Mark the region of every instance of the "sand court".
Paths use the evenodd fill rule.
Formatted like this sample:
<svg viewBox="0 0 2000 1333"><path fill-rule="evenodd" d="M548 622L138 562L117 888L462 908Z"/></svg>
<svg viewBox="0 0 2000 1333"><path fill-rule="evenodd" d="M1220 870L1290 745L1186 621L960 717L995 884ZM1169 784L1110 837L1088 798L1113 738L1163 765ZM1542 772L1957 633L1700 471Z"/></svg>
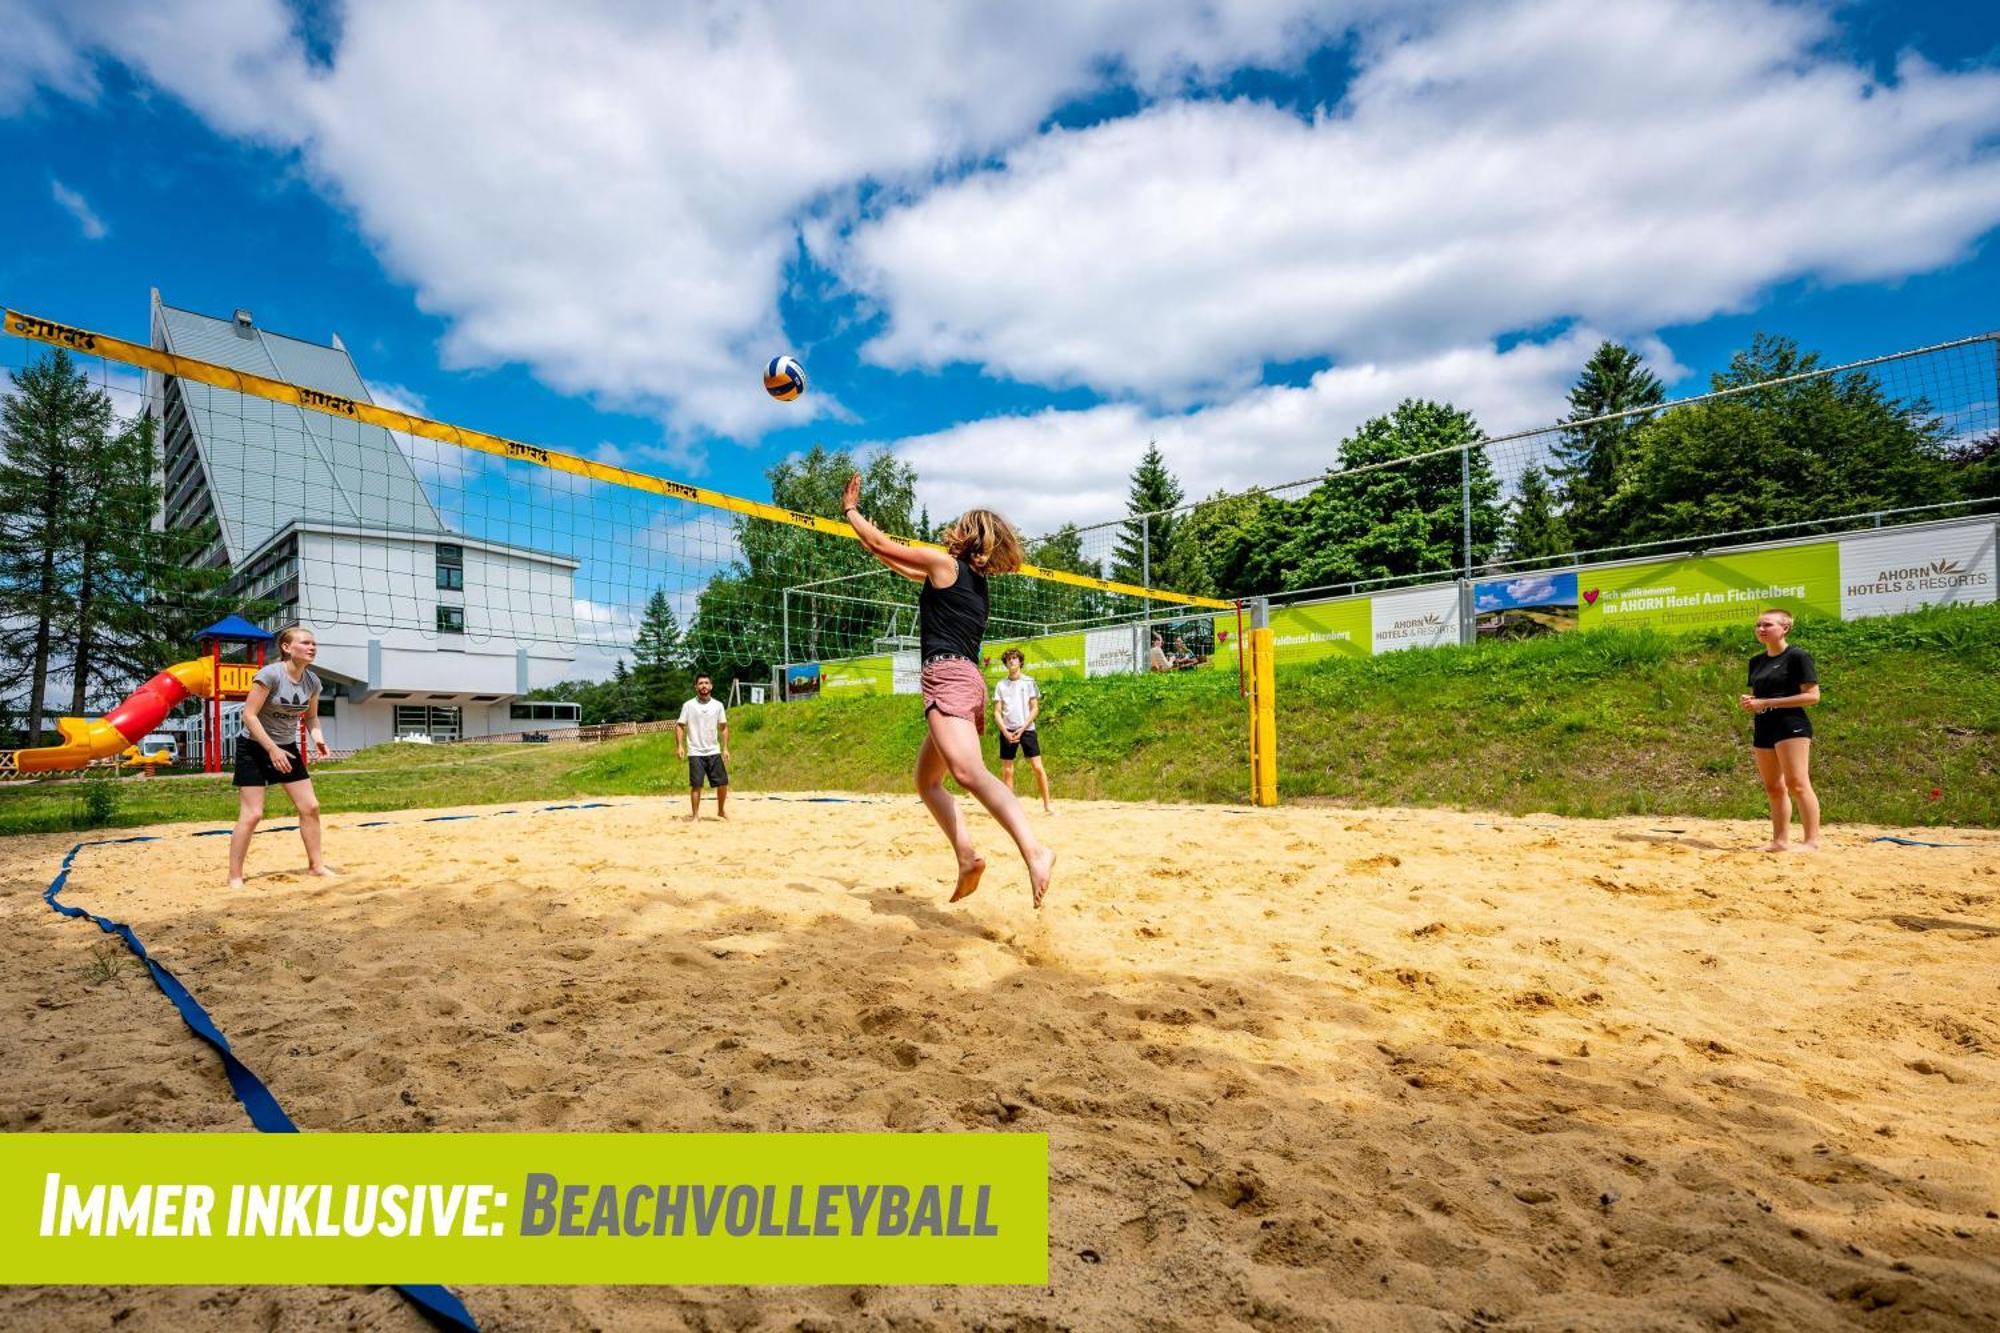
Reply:
<svg viewBox="0 0 2000 1333"><path fill-rule="evenodd" d="M460 1289L485 1327L1666 1328L1993 1328L2000 1305L2000 834L1927 833L1960 849L1898 847L1837 826L1822 856L1760 856L1761 825L1654 819L1594 822L1417 811L1070 804L1042 829L1064 858L1039 918L1004 834L966 804L991 867L977 896L947 909L952 859L914 796L827 801L742 795L727 822L679 823L685 797L434 822L422 814L331 816L326 847L344 879L307 881L295 834L259 836L246 893L220 889L224 841L166 827L161 842L86 849L64 899L134 926L306 1130L1020 1130L1051 1136L1051 1285L1046 1289ZM247 1130L215 1059L96 929L51 914L39 897L72 837L0 843L1 1130ZM422 1326L384 1289L46 1289L0 1291L0 1320L12 1328L122 1327Z"/></svg>

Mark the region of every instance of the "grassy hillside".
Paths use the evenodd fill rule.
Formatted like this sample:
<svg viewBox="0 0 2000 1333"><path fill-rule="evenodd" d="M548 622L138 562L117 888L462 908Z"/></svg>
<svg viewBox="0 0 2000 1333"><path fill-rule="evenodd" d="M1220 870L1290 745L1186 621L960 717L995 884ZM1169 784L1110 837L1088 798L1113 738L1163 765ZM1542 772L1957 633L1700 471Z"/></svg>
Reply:
<svg viewBox="0 0 2000 1333"><path fill-rule="evenodd" d="M1278 672L1281 795L1365 804L1448 805L1595 816L1647 813L1756 818L1764 809L1748 751L1748 719L1733 707L1754 642L1743 635L1677 636L1610 631L1318 664ZM1815 775L1830 819L1901 825L2000 825L2000 608L1984 607L1812 627L1797 638L1820 662L1825 702L1816 710ZM1233 671L1118 678L1048 688L1040 728L1058 797L1236 802L1247 792L1244 712ZM315 784L333 812L684 791L671 734L583 747L383 747L322 770ZM914 699L891 697L736 710L733 776L741 790L903 791L923 727ZM123 781L112 825L233 817L234 796L223 779ZM0 833L76 828L84 821L83 783L0 789Z"/></svg>

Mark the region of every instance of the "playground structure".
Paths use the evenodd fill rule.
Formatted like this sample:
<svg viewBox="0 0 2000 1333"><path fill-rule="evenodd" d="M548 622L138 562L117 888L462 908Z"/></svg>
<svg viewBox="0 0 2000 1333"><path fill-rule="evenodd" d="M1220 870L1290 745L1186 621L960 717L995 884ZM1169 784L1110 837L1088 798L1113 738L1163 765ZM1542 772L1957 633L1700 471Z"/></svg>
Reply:
<svg viewBox="0 0 2000 1333"><path fill-rule="evenodd" d="M62 740L53 746L0 751L0 777L81 769L101 760L120 760L124 766L149 771L173 762L171 755L143 755L140 743L179 705L189 697L205 700L203 762L206 773L221 772L222 704L246 698L257 671L265 664L265 647L273 636L239 616L230 615L201 631L197 638L205 656L171 666L152 677L102 718L61 717L55 724ZM224 644L244 644L254 653L254 661L224 661Z"/></svg>
<svg viewBox="0 0 2000 1333"><path fill-rule="evenodd" d="M171 710L189 697L211 698L214 692L215 669L213 657L178 663L156 674L102 718L61 717L56 724L62 739L57 745L0 752L0 774L24 774L80 769L94 761L121 756L159 726Z"/></svg>

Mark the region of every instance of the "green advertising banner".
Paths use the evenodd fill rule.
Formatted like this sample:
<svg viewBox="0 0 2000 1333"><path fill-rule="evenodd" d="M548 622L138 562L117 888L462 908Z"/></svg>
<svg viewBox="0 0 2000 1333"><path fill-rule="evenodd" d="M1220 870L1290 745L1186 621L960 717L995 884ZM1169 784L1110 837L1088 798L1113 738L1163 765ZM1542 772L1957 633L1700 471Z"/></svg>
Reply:
<svg viewBox="0 0 2000 1333"><path fill-rule="evenodd" d="M1085 678L1085 640L1083 634L1024 639L991 641L982 645L985 674L989 680L998 680L1007 674L1000 657L1010 647L1020 647L1024 656L1024 673L1042 681Z"/></svg>
<svg viewBox="0 0 2000 1333"><path fill-rule="evenodd" d="M1046 1136L1023 1134L14 1134L0 1135L0 1284L1045 1284L1048 1280L1048 1149Z"/></svg>
<svg viewBox="0 0 2000 1333"><path fill-rule="evenodd" d="M1673 559L1634 565L1583 570L1579 575L1580 627L1586 630L1615 625L1676 631L1733 625L1748 627L1765 606L1779 606L1802 618L1816 615L1840 618L1840 571L1838 543L1821 543L1788 548Z"/></svg>
<svg viewBox="0 0 2000 1333"><path fill-rule="evenodd" d="M1287 664L1313 661L1339 655L1370 655L1372 651L1372 624L1369 598L1355 598L1347 600L1303 606L1273 608L1270 617L1276 661Z"/></svg>
<svg viewBox="0 0 2000 1333"><path fill-rule="evenodd" d="M893 664L890 656L883 655L822 664L821 693L825 695L856 695L893 692Z"/></svg>

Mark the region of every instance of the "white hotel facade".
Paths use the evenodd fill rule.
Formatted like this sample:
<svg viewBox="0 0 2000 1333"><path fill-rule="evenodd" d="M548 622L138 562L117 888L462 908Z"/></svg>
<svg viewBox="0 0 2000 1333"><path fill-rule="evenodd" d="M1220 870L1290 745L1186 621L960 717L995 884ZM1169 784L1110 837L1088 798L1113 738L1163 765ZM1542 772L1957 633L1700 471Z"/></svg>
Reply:
<svg viewBox="0 0 2000 1333"><path fill-rule="evenodd" d="M567 678L575 661L574 558L468 537L449 529L401 446L381 428L149 372L148 407L161 424L163 502L160 523L182 529L215 519L219 535L199 563L233 571L232 589L279 606L264 628L302 621L316 630L324 728L331 748L348 751L414 734L442 741L574 725L575 704L528 703L519 696ZM374 401L340 338L324 346L260 329L246 310L227 321L167 306L152 294L151 337L153 347L366 402Z"/></svg>

